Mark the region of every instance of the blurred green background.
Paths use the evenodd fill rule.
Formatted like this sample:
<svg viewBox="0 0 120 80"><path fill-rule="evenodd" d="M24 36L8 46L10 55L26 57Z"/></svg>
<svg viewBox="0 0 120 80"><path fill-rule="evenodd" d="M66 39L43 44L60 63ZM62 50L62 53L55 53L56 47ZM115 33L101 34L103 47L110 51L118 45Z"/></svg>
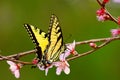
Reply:
<svg viewBox="0 0 120 80"><path fill-rule="evenodd" d="M110 29L119 27L114 23L109 21L103 22L105 23L99 22L97 21L96 16L96 10L100 8L101 7L97 4L96 0L44 0L0 0L0 54L4 55L8 55L26 51L34 49L34 46L27 33L23 26L24 23L28 23L38 27L39 28L47 32L48 27L51 14L55 14L58 16L63 33L65 43L72 42L73 40L77 41L81 41L90 39L107 37L111 36L110 31ZM11 73L8 68L9 68L8 64L6 64L6 61L1 61L0 64L0 80L120 80L120 50L119 52L120 45L120 41L114 41L108 45L92 54L73 60L69 62L71 71L72 72L68 75L67 75L63 73L59 76L57 76L55 72L55 68L50 69L48 73L48 76L45 76L44 71L40 71L39 69L32 69L29 65L24 67L20 70L21 76L19 79L16 79ZM107 4L108 11L109 10L113 15L117 16L120 15L120 5L112 2L111 2ZM80 45L76 47L76 48L79 53L86 52L86 51L92 49L86 45ZM34 55L31 55L23 57L22 56L21 60L30 61L34 58ZM69 35L73 35L72 36L68 39Z"/></svg>

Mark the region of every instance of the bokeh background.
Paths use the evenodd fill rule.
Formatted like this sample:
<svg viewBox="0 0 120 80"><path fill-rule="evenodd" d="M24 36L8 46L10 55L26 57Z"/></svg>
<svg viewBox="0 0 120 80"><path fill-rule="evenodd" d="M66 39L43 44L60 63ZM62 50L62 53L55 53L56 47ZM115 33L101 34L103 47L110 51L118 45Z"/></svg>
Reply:
<svg viewBox="0 0 120 80"><path fill-rule="evenodd" d="M38 27L39 28L47 32L49 24L49 22L51 14L55 14L58 16L63 33L64 41L66 43L72 42L73 40L78 41L88 40L91 39L107 37L111 36L110 32L110 28L111 29L119 27L113 22L108 21L104 22L98 22L96 18L96 10L100 8L101 7L97 4L96 0L32 0L0 0L0 54L4 55L8 55L26 51L34 49L34 46L27 33L23 26L24 23L28 23ZM0 80L116 80L120 80L120 50L119 52L120 45L120 41L114 41L103 48L89 55L73 60L69 62L71 71L72 72L68 75L67 75L63 73L59 76L57 76L55 72L55 68L50 69L47 76L45 76L45 73L36 68L32 70L30 65L26 66L25 66L20 70L21 76L19 79L17 79L13 76L9 70L9 65L5 63L7 62L5 61L0 61ZM119 3L115 3L111 1L111 2L107 4L107 8L111 13L113 15L116 17L120 14L120 7ZM76 47L76 49L79 53L82 53L87 51L91 49L88 45L80 45ZM31 55L23 57L22 56L21 60L30 61L34 58L34 55Z"/></svg>

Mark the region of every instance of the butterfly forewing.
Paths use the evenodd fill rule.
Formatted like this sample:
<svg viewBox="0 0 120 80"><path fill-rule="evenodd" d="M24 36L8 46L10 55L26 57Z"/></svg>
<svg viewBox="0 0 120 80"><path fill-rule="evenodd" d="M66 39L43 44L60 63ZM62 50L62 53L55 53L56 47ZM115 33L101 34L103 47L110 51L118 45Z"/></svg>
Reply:
<svg viewBox="0 0 120 80"><path fill-rule="evenodd" d="M49 44L47 50L48 48L47 52L48 51L45 55L47 60L50 60L55 61L59 55L59 54L63 52L65 48L63 42L63 38L61 28L59 24L58 18L54 15L52 15L50 20L50 24L49 28L48 33Z"/></svg>
<svg viewBox="0 0 120 80"><path fill-rule="evenodd" d="M28 24L24 24L24 26L29 34L30 37L35 45L37 50L39 51L36 51L40 53L36 53L40 55L42 55L40 57L43 55L44 55L44 50L45 52L46 47L48 44L49 43L48 38L46 33L36 27L33 26ZM42 51L40 51L40 50L41 50Z"/></svg>

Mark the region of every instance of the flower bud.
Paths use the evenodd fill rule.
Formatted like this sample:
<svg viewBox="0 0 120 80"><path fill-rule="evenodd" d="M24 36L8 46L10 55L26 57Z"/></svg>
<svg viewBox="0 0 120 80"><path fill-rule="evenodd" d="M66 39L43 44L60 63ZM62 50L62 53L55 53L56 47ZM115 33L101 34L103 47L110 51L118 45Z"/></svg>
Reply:
<svg viewBox="0 0 120 80"><path fill-rule="evenodd" d="M90 44L89 42L90 47L95 48L97 47L96 43L91 42Z"/></svg>

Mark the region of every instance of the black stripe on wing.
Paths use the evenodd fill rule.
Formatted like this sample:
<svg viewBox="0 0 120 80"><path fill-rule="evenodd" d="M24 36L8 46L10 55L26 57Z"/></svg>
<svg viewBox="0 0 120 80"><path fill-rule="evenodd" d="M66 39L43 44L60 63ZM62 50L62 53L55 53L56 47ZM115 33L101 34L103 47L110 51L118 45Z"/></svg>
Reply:
<svg viewBox="0 0 120 80"><path fill-rule="evenodd" d="M37 47L39 44L32 30L30 25L28 24L24 24L24 26L26 29L29 35L32 40L32 41ZM37 27L33 27L36 29L37 29ZM41 32L41 31L40 30L40 32Z"/></svg>
<svg viewBox="0 0 120 80"><path fill-rule="evenodd" d="M24 24L24 26L27 31L29 35L32 40L32 41L35 45L37 50L36 52L38 56L38 57L41 61L42 55L42 51L40 46L39 48L39 44L32 30L30 25L28 24ZM33 27L36 29L37 29L37 27ZM42 32L41 30L40 33Z"/></svg>
<svg viewBox="0 0 120 80"><path fill-rule="evenodd" d="M56 29L57 32L54 33L58 34L60 31L61 33L61 38L62 36L62 32L61 28L59 24L59 20L58 20L57 16L56 16L53 14L52 13L50 20L50 22L48 32L48 37L50 41L51 38L52 28L55 27L55 29L60 28L58 31Z"/></svg>

